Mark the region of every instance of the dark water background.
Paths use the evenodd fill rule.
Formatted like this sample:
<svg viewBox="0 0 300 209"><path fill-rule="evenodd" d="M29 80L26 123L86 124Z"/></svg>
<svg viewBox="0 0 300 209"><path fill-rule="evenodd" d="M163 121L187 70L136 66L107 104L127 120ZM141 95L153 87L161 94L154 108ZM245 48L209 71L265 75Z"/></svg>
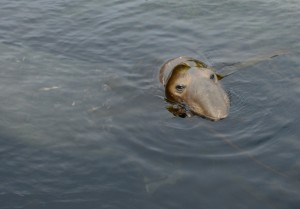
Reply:
<svg viewBox="0 0 300 209"><path fill-rule="evenodd" d="M183 209L215 208L248 209L290 209L299 208L300 202L300 118L300 58L300 3L295 0L220 1L214 0L162 1L142 0L124 1L44 0L36 1L2 0L0 9L0 209L24 208L37 209L93 208L108 209ZM157 73L163 61L179 55L188 55L203 60L211 65L239 62L258 55L272 52L279 49L287 49L290 53L244 69L223 80L224 88L231 93L231 106L229 118L218 122L213 122L197 117L185 119L175 118L165 109L164 92L157 79Z"/></svg>

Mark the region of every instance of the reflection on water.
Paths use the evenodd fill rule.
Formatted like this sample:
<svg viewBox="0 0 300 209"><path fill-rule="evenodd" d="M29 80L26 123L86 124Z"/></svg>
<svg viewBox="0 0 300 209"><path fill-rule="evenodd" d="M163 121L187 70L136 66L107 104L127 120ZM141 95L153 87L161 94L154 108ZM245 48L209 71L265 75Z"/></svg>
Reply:
<svg viewBox="0 0 300 209"><path fill-rule="evenodd" d="M0 178L0 199L2 208L218 208L296 208L299 204L299 129L299 45L298 26L299 5L292 1L221 2L217 1L160 2L135 0L127 2L115 1L104 3L96 1L44 1L3 1L0 7L0 60L1 64L0 79L0 137ZM182 55L192 56L214 66L243 61L250 57L271 52L279 49L288 49L290 53L246 68L225 79L222 83L231 96L231 107L229 117L216 123L198 117L184 118L173 117L165 108L164 91L157 78L159 68L168 59Z"/></svg>

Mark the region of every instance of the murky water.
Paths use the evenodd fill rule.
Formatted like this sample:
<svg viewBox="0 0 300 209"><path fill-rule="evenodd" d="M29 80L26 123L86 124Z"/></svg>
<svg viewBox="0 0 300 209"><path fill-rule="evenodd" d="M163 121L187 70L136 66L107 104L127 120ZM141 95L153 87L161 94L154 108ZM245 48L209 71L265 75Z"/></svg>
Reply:
<svg viewBox="0 0 300 209"><path fill-rule="evenodd" d="M13 1L3 0L0 7L0 116L0 202L1 208L57 208L147 208L151 209L178 208L263 208L288 209L300 207L300 144L299 140L300 72L299 3L293 0L281 1L219 1L215 0L189 1L85 1L81 0L51 1ZM221 81L231 96L230 117L218 122L212 122L198 117L186 118L175 118L165 109L164 92L157 78L158 71L163 62L175 56L186 55L200 59L213 66L239 62L258 55L272 52L279 49L286 49L290 53L243 69Z"/></svg>

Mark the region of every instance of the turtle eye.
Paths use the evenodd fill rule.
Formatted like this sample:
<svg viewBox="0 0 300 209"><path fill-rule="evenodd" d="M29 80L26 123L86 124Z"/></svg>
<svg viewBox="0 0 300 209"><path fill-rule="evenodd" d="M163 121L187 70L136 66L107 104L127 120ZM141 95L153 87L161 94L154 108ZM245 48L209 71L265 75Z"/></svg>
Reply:
<svg viewBox="0 0 300 209"><path fill-rule="evenodd" d="M181 84L182 85L178 84L180 85L176 85L176 87L175 87L178 93L179 92L180 93L184 91L182 90L184 90L186 86L185 86Z"/></svg>
<svg viewBox="0 0 300 209"><path fill-rule="evenodd" d="M215 75L213 74L211 74L210 77L211 80L214 80L215 79Z"/></svg>

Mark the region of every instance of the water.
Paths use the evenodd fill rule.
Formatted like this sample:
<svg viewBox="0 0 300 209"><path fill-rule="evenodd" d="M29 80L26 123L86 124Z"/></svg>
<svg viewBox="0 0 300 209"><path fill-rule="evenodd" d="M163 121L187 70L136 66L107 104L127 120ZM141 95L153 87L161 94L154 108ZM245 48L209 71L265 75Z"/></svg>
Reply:
<svg viewBox="0 0 300 209"><path fill-rule="evenodd" d="M297 208L300 203L299 121L300 87L299 82L300 50L299 25L300 5L294 0L280 1L210 1L159 1L145 0L100 2L79 0L53 1L13 1L3 0L0 7L0 89L0 164L0 198L1 208L50 208L108 208L173 208L276 208ZM279 49L286 49L290 53L243 69L221 81L231 96L230 117L218 122L213 122L197 117L183 119L174 117L165 109L164 92L157 78L157 72L164 61L176 56L187 55L200 59L211 65L239 62L258 55L272 52Z"/></svg>

